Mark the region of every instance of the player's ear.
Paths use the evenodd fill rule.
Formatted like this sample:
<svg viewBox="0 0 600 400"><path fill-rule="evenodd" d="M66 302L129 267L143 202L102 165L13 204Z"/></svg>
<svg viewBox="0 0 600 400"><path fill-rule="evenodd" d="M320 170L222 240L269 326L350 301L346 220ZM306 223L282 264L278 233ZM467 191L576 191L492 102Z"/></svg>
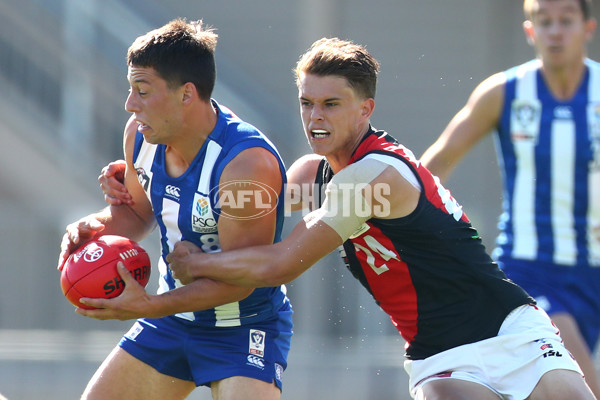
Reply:
<svg viewBox="0 0 600 400"><path fill-rule="evenodd" d="M534 45L534 41L535 33L533 23L529 20L525 20L523 23L523 28L527 41L528 44L532 46Z"/></svg>
<svg viewBox="0 0 600 400"><path fill-rule="evenodd" d="M182 100L184 103L188 103L198 96L197 90L195 85L191 82L186 82L182 87Z"/></svg>
<svg viewBox="0 0 600 400"><path fill-rule="evenodd" d="M594 18L589 18L586 22L586 39L589 43L592 40L597 27L597 20Z"/></svg>
<svg viewBox="0 0 600 400"><path fill-rule="evenodd" d="M368 98L363 101L361 105L361 117L367 120L370 118L374 111L375 106L375 102L373 98Z"/></svg>

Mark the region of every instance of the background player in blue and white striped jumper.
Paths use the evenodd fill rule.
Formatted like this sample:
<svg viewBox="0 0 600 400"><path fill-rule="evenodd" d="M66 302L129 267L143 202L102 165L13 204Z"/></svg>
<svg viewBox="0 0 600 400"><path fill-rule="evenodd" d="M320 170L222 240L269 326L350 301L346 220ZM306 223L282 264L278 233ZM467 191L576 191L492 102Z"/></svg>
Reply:
<svg viewBox="0 0 600 400"><path fill-rule="evenodd" d="M523 25L528 42L536 49L537 59L494 75L485 80L474 90L465 106L454 117L439 138L424 154L421 161L444 182L458 161L483 137L494 130L504 185L503 213L500 219L501 232L494 255L507 276L526 289L549 314L559 329L567 347L579 362L595 395L600 398L600 388L592 356L600 333L600 65L587 58L586 45L595 32L596 22L590 15L591 0L524 0L524 9L526 20Z"/></svg>
<svg viewBox="0 0 600 400"><path fill-rule="evenodd" d="M131 200L124 205L111 205L68 226L62 244L58 267L85 240L103 234L123 235L139 241L158 225L163 253L158 264L160 274L158 295L150 295L121 267L120 273L126 285L123 294L114 299L88 299L85 303L102 309L76 311L85 316L101 319L139 319L91 379L83 395L85 399L161 400L186 398L197 385L209 385L215 400L280 399L281 375L285 367L292 334L291 308L283 285L254 290L203 279L184 286L173 275L164 259L176 243L184 239L192 251L199 248L206 253L278 241L281 233L284 203L280 198L285 182L285 168L275 148L263 134L211 99L216 77L214 54L217 36L212 29L203 27L201 22L188 23L179 19L136 39L127 52L130 92L124 107L132 114L124 133L124 152L127 165L123 178ZM250 190L261 197L244 196Z"/></svg>

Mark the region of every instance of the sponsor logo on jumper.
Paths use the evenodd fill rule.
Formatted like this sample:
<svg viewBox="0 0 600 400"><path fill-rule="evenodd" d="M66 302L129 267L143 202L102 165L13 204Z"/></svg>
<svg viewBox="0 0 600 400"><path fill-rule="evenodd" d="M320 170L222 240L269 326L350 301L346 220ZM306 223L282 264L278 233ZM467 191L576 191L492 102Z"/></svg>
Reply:
<svg viewBox="0 0 600 400"><path fill-rule="evenodd" d="M191 215L192 221L192 228L194 232L201 233L213 233L217 232L217 223L210 205L209 198L199 193L196 193L194 199L192 206L192 211Z"/></svg>
<svg viewBox="0 0 600 400"><path fill-rule="evenodd" d="M173 199L177 201L179 201L180 195L180 188L176 186L171 185L167 185L165 189L165 196Z"/></svg>
<svg viewBox="0 0 600 400"><path fill-rule="evenodd" d="M559 106L554 108L554 117L558 119L572 119L572 111L570 107L564 106Z"/></svg>

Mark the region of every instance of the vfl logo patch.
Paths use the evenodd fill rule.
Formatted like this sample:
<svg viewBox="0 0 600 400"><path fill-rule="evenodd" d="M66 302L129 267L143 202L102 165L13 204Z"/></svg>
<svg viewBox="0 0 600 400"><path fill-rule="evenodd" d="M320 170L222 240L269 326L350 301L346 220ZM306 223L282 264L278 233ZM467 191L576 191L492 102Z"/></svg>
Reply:
<svg viewBox="0 0 600 400"><path fill-rule="evenodd" d="M264 356L265 346L265 341L266 333L263 331L254 329L250 329L249 348L249 353L262 357Z"/></svg>
<svg viewBox="0 0 600 400"><path fill-rule="evenodd" d="M541 105L539 101L526 101L517 99L512 102L510 127L512 142L525 141L529 141L537 143L539 132L539 122L541 115Z"/></svg>

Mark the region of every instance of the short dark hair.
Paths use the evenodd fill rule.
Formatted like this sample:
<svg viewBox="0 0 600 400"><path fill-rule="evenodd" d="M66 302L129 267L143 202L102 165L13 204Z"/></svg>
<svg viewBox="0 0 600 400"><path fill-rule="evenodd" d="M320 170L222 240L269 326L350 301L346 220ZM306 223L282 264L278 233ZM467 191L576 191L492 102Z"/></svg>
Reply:
<svg viewBox="0 0 600 400"><path fill-rule="evenodd" d="M535 6L539 0L524 0L523 7L524 15L528 20L532 20L537 10ZM585 20L592 18L591 10L592 6L592 0L578 0L579 5Z"/></svg>
<svg viewBox="0 0 600 400"><path fill-rule="evenodd" d="M323 76L335 75L345 78L358 95L364 98L375 98L378 72L380 67L378 62L365 48L350 41L342 40L338 38L323 38L313 43L311 47L300 57L295 69L297 84L301 73Z"/></svg>
<svg viewBox="0 0 600 400"><path fill-rule="evenodd" d="M155 69L171 88L180 86L188 82L194 83L200 98L206 101L210 100L216 79L216 66L214 53L217 43L218 36L211 27L204 27L201 20L188 23L185 19L180 18L171 21L165 25L137 38L128 49L127 62L129 66L148 67Z"/></svg>

